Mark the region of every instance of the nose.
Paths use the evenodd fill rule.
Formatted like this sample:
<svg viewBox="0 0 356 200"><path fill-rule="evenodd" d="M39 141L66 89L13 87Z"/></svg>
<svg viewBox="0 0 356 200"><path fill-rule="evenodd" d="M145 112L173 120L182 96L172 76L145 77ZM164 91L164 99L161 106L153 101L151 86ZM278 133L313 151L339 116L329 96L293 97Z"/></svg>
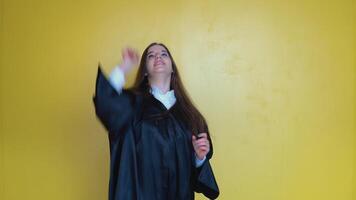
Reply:
<svg viewBox="0 0 356 200"><path fill-rule="evenodd" d="M155 57L156 59L161 58L161 55L160 54L156 54Z"/></svg>

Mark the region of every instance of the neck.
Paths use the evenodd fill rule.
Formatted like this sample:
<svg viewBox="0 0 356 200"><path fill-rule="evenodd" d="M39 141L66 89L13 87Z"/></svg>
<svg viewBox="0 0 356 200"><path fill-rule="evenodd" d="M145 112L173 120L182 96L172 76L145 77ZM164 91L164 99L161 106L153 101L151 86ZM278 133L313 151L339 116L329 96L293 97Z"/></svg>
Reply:
<svg viewBox="0 0 356 200"><path fill-rule="evenodd" d="M162 77L158 76L159 77L156 77L152 78L154 77L149 78L149 83L151 87L155 87L157 88L164 94L168 92L170 88L171 76Z"/></svg>

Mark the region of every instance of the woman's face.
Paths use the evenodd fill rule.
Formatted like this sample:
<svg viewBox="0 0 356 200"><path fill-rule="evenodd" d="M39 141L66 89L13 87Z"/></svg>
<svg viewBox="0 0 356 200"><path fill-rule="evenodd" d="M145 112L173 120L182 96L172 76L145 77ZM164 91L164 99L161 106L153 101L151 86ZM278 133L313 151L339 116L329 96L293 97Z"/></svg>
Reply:
<svg viewBox="0 0 356 200"><path fill-rule="evenodd" d="M153 77L157 75L170 75L172 72L172 62L170 57L167 51L163 46L159 45L152 45L148 50L147 56L146 59L146 63L147 71L149 76Z"/></svg>

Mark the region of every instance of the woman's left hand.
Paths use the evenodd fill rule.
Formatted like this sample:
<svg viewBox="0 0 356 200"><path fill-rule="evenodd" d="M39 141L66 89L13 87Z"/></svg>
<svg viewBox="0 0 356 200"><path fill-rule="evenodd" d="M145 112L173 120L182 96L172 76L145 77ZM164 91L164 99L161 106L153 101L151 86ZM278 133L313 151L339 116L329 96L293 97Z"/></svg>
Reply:
<svg viewBox="0 0 356 200"><path fill-rule="evenodd" d="M198 133L199 140L194 134L192 137L192 141L196 156L199 158L197 159L203 160L204 158L208 153L210 149L210 146L209 141L207 137L207 133L200 133L199 135Z"/></svg>

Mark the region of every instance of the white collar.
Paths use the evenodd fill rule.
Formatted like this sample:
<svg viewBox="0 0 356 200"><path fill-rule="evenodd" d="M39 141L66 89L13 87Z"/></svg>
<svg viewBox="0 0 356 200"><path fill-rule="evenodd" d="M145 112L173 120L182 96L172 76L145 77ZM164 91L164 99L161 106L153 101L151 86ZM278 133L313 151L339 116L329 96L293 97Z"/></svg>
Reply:
<svg viewBox="0 0 356 200"><path fill-rule="evenodd" d="M176 101L176 96L175 98L174 90L171 90L165 93L165 94L158 88L154 86L152 86L150 92L154 97L158 100L168 109L172 107Z"/></svg>

